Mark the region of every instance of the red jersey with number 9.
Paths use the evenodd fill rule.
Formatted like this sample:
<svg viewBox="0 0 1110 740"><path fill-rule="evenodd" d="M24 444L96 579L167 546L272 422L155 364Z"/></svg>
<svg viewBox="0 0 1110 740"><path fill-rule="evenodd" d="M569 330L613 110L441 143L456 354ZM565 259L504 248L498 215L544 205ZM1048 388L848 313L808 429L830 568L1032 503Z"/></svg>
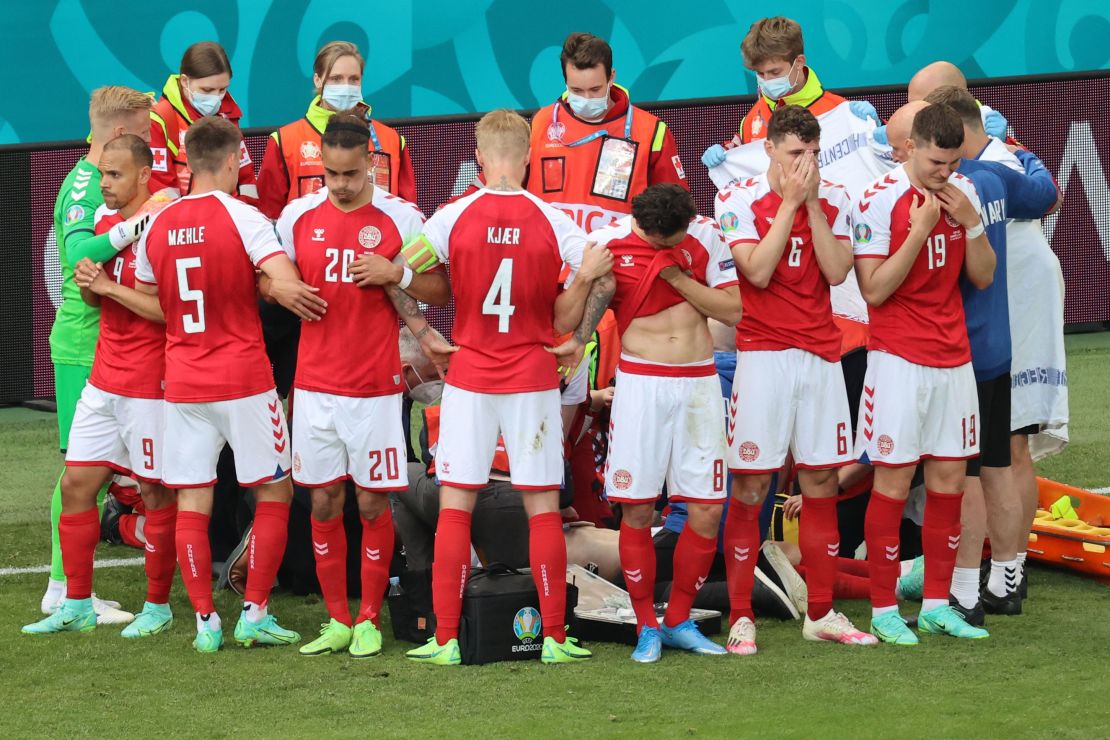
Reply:
<svg viewBox="0 0 1110 740"><path fill-rule="evenodd" d="M546 390L559 387L556 359L544 349L553 344L553 319L560 272L564 261L570 268L569 283L580 268L586 237L567 215L525 191L499 191L484 189L444 206L426 222L422 235L441 261L449 261L455 308L454 340L461 349L451 357L446 381L456 387L474 392L500 394Z"/></svg>
<svg viewBox="0 0 1110 740"><path fill-rule="evenodd" d="M160 286L158 292L166 323L166 401L184 403L207 402L242 398L269 391L275 387L271 366L264 347L257 302L255 268L269 258L284 253L271 224L258 210L220 191L185 196L165 207L150 223L138 244L136 277L139 281Z"/></svg>
<svg viewBox="0 0 1110 740"><path fill-rule="evenodd" d="M320 289L317 295L328 303L328 311L320 321L302 322L294 387L300 389L347 396L368 397L398 393L401 389L401 369L398 345L398 316L384 288L377 286L359 287L348 272L350 264L362 254L375 254L392 261L406 241L419 234L425 218L411 203L375 187L371 202L346 213L329 200L327 187L291 202L283 211L276 226L280 241L296 262L304 281Z"/></svg>
<svg viewBox="0 0 1110 740"><path fill-rule="evenodd" d="M967 241L965 229L942 208L937 221L902 283L881 305L870 307L870 349L889 352L916 364L934 367L955 367L970 362L971 355L959 282L963 267ZM897 252L909 236L911 207L923 199L924 193L912 185L903 165L866 188L853 212L853 237L855 257L885 259ZM971 181L956 172L948 180L966 195L977 212L981 210L980 200Z"/></svg>

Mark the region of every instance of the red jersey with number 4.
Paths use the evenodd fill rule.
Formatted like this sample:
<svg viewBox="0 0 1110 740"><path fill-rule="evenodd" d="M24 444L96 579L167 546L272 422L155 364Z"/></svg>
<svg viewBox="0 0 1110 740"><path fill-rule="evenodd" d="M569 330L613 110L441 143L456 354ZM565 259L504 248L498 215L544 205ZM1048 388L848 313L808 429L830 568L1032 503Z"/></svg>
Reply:
<svg viewBox="0 0 1110 740"><path fill-rule="evenodd" d="M128 397L157 399L163 397L165 334L163 326L141 317L110 298L102 298L99 336L89 382L101 390ZM109 278L130 289L135 287L136 256L133 245L129 245L112 258L103 263L103 269ZM101 205L94 215L94 229L96 234L103 234L124 220L117 211Z"/></svg>
<svg viewBox="0 0 1110 740"><path fill-rule="evenodd" d="M456 387L474 392L503 394L558 388L557 361L545 348L552 345L554 309L562 263L570 265L570 284L581 263L586 236L564 213L525 191L497 191L484 189L442 207L424 225L423 238L441 261L449 261L455 308L454 342L461 348L450 359L447 382Z"/></svg>
<svg viewBox="0 0 1110 740"><path fill-rule="evenodd" d="M183 403L208 402L248 397L274 389L275 385L270 363L264 347L257 302L255 268L270 258L284 253L270 222L255 208L219 191L185 196L165 207L150 223L138 244L136 279L159 286L159 298L166 320L166 401Z"/></svg>
<svg viewBox="0 0 1110 740"><path fill-rule="evenodd" d="M283 211L276 225L279 238L296 262L304 281L319 289L318 295L328 303L328 310L320 321L301 323L295 388L339 395L365 397L393 394L401 391L401 370L398 346L398 316L384 288L376 286L360 288L348 273L348 266L362 254L376 254L390 261L399 253L404 243L419 234L425 219L413 204L376 187L371 202L351 212L341 211L328 197L326 188L292 201Z"/></svg>
<svg viewBox="0 0 1110 740"><path fill-rule="evenodd" d="M971 356L959 283L966 250L966 231L953 217L941 208L940 216L903 282L882 305L870 308L870 349L889 352L916 364L935 367L956 367L971 361ZM854 210L853 219L854 252L857 259L885 259L898 251L910 234L910 206L923 200L923 192L912 185L903 165L871 184L864 192ZM980 201L972 182L955 172L948 180L966 195L977 212L981 210Z"/></svg>
<svg viewBox="0 0 1110 740"><path fill-rule="evenodd" d="M797 209L786 246L766 288L756 288L740 273L740 285L744 314L736 332L738 350L779 350L797 348L813 353L830 362L839 361L841 354L841 333L833 322L829 284L821 270L814 251L812 232L805 205ZM757 244L769 233L783 198L771 188L766 172L720 192L715 200L715 216L730 248L745 244ZM844 187L821 181L818 188L818 197L822 210L835 238L850 241L850 199Z"/></svg>

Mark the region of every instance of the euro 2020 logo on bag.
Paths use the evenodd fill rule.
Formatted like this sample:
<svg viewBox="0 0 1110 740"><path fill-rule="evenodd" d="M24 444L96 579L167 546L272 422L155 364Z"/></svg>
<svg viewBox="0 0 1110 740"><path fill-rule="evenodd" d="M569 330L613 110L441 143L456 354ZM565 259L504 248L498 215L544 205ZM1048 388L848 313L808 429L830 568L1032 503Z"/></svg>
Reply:
<svg viewBox="0 0 1110 740"><path fill-rule="evenodd" d="M514 652L521 649L528 650L542 631L541 615L534 607L522 607L513 618L513 629L516 636L523 644L523 646L514 646Z"/></svg>

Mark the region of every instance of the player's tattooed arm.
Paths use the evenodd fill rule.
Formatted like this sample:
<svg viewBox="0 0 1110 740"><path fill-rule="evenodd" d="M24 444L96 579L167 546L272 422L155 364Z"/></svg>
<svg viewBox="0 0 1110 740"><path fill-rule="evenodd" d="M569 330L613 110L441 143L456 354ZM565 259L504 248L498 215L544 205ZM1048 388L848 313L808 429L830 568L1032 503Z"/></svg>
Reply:
<svg viewBox="0 0 1110 740"><path fill-rule="evenodd" d="M569 377L575 370L582 359L585 346L591 337L605 312L616 290L616 280L610 272L594 280L586 299L581 321L570 338L558 346L547 350L556 356L560 370Z"/></svg>
<svg viewBox="0 0 1110 740"><path fill-rule="evenodd" d="M573 331L582 320L586 301L594 281L603 275L611 273L612 267L612 256L608 249L593 242L589 242L585 245L581 265L569 287L562 291L556 299L554 315L554 326L556 334L563 334Z"/></svg>
<svg viewBox="0 0 1110 740"><path fill-rule="evenodd" d="M427 322L416 300L395 283L384 286L391 303L405 324L419 342L424 353L435 365L441 377L445 377L450 355L459 350L453 346L436 330Z"/></svg>

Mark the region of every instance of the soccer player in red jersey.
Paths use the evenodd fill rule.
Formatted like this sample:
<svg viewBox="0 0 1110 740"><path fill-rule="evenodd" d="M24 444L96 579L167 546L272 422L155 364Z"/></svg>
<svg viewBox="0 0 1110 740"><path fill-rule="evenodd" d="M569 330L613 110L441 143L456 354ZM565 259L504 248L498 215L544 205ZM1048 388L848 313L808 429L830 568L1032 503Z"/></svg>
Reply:
<svg viewBox="0 0 1110 740"><path fill-rule="evenodd" d="M973 639L988 637L987 631L970 625L949 604L949 590L960 537L961 502L967 459L978 455L978 400L959 282L962 273L978 289L992 283L997 260L980 217L980 200L972 183L958 172L964 130L959 115L944 103L924 107L913 119L906 162L865 190L853 213L856 269L861 292L869 304L871 337L856 447L875 467L874 487L864 523L872 583L872 632L886 643L913 645L919 641L898 613L895 585L899 572L899 524L916 464L924 460L926 499L922 536L925 568L922 610L918 622L920 631Z"/></svg>
<svg viewBox="0 0 1110 740"><path fill-rule="evenodd" d="M24 633L40 634L96 628L96 618L92 603L93 559L100 532L96 495L115 471L140 480L140 492L147 511L145 560L148 585L145 608L121 633L126 638L144 637L160 633L173 623L168 601L175 566L174 535L175 504L173 495L161 485L163 421L164 332L162 313L155 298L135 291L135 248L129 244L99 267L86 257L79 262L74 277L87 304L101 307L100 332L90 378L78 402L61 482L63 510L59 526L68 591L62 608L39 622L23 628ZM147 186L153 161L149 146L140 136L125 134L106 143L98 164L103 204L95 212L95 233L102 234L140 212L149 197Z"/></svg>
<svg viewBox="0 0 1110 740"><path fill-rule="evenodd" d="M300 335L292 428L294 482L311 489L312 506L311 529L317 575L330 618L317 639L300 648L301 655L320 655L348 650L353 658L369 657L381 653L382 637L377 625L394 546L394 532L388 493L408 490L406 435L402 422L402 371L398 347L398 316L385 287L357 285L355 261L374 254L390 265L406 241L419 235L425 219L415 206L369 181L369 133L365 118L335 113L322 136L323 189L290 202L277 222L277 232L305 280L318 287L330 310L320 321L304 323ZM353 626L347 599L347 541L342 519L347 479L354 480L362 522L361 557L361 605ZM406 289L420 299L445 304L449 298L449 286L442 270L414 276ZM364 347L363 351L335 352L337 347Z"/></svg>
<svg viewBox="0 0 1110 740"><path fill-rule="evenodd" d="M529 126L517 113L500 109L484 116L476 127L477 161L484 168L486 188L442 207L425 225L421 237L403 250L410 267L420 273L449 259L456 316L453 337L459 348L452 356L443 394L437 472L442 484L433 569L433 603L437 619L437 633L426 645L406 653L414 660L442 665L459 664L458 623L469 568L471 516L478 490L487 484L499 428L509 456L512 486L522 491L529 520L531 566L539 597L543 635L542 660L547 663L576 661L591 656L565 633L566 551L557 501L563 468L558 367L573 371L613 292L612 276L597 278L582 308L583 317L573 337L552 351L558 276L564 263L570 265L572 283L586 247L586 236L565 214L520 188L529 156Z"/></svg>
<svg viewBox="0 0 1110 740"><path fill-rule="evenodd" d="M235 640L243 644L292 644L300 639L297 633L280 627L266 605L285 548L292 487L289 479L290 449L284 414L264 347L256 300L256 268L268 278L267 294L308 322L321 317L327 306L303 281L276 238L272 224L254 208L232 197L238 184L241 135L235 124L220 118L205 118L191 126L185 138L193 176L191 192L160 211L138 246L136 275L141 291L157 295L166 320L165 445L174 452L163 462L163 483L178 490L176 542L182 577L197 615L198 633L193 645L200 652L215 652L223 642L222 625L212 600L211 555L208 534L217 459L225 442L232 445L239 484L257 488L244 609L235 629Z"/></svg>
<svg viewBox="0 0 1110 740"><path fill-rule="evenodd" d="M816 159L820 149L820 125L810 110L789 104L776 109L770 119L765 145L771 169L720 193L715 202L716 217L736 259L745 314L736 331L737 360L728 421L729 467L734 476L725 532L725 547L731 607L729 650L742 656L756 652L754 616L750 607L755 565L760 545L759 515L773 475L791 452L805 502L798 539L807 564L808 607L803 629L804 638L852 644L876 644L875 638L856 629L846 617L833 609L832 589L836 574L839 543L836 504L838 468L851 463L849 409L840 360L842 336L833 321L829 286L841 283L852 268L849 197L842 187L821 180Z"/></svg>
<svg viewBox="0 0 1110 740"><path fill-rule="evenodd" d="M733 259L714 221L699 217L691 194L676 184L656 184L633 198L631 215L592 233L589 238L613 253L616 288L613 304L622 344L609 430L609 455L604 472L607 499L622 506L619 546L621 565L638 622L638 642L631 659L645 664L660 660L662 645L703 654L725 654L725 649L702 635L690 618L690 607L712 564L725 492L724 424L707 316L732 326L740 319L741 305ZM661 624L654 610L656 560L650 526L665 481L670 502L686 502L689 518L675 548L672 596Z"/></svg>

